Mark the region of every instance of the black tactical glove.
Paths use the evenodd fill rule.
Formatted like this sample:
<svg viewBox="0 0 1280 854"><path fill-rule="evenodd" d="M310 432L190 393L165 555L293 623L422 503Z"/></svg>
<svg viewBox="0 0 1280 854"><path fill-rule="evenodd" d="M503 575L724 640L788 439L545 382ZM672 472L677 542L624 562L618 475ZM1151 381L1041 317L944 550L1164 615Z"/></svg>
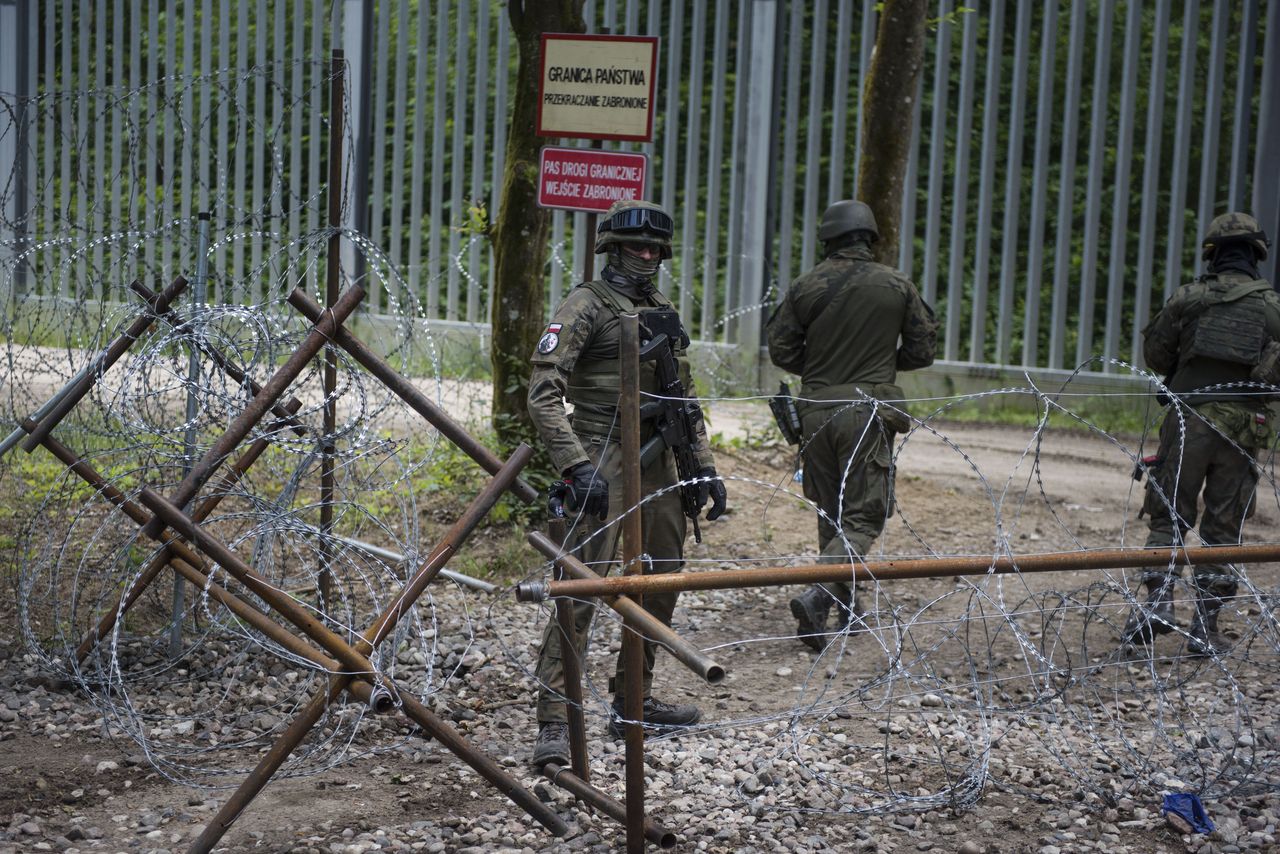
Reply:
<svg viewBox="0 0 1280 854"><path fill-rule="evenodd" d="M565 504L569 510L595 516L602 520L607 519L609 487L607 480L600 474L590 462L582 462L567 472L564 481L568 488Z"/></svg>
<svg viewBox="0 0 1280 854"><path fill-rule="evenodd" d="M697 503L699 511L705 506L710 498L713 507L706 515L706 519L710 521L718 519L726 511L727 493L724 483L713 466L708 466L699 470L698 477L703 479L698 484L698 498Z"/></svg>

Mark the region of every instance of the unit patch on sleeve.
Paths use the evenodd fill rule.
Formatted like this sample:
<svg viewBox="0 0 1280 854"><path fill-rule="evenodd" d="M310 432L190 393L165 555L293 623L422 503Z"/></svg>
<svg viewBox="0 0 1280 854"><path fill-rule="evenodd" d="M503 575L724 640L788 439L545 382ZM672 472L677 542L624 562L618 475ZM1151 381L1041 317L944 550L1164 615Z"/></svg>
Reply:
<svg viewBox="0 0 1280 854"><path fill-rule="evenodd" d="M548 326L546 333L541 338L537 346L538 353L543 354L548 354L555 350L559 343L559 334L562 329L562 324L557 323L553 323Z"/></svg>

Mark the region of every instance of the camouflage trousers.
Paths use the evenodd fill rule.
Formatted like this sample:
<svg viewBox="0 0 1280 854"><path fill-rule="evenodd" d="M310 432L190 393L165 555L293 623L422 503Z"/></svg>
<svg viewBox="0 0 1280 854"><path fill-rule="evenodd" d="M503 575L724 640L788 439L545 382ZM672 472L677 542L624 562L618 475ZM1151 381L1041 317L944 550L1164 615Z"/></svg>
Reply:
<svg viewBox="0 0 1280 854"><path fill-rule="evenodd" d="M1255 412L1235 403L1206 403L1193 408L1170 409L1161 426L1158 456L1161 462L1150 471L1142 512L1149 517L1148 547L1165 547L1180 543L1200 518L1199 535L1205 545L1239 544L1244 521L1255 512L1255 488L1259 476L1256 464L1256 448L1263 443L1270 428L1265 420L1259 421ZM1193 567L1197 589L1220 596L1231 596L1236 590L1235 572L1229 565L1205 564ZM1171 573L1166 569L1156 568L1143 571L1143 581L1149 584L1166 580ZM1204 512L1199 515L1198 501L1203 496Z"/></svg>
<svg viewBox="0 0 1280 854"><path fill-rule="evenodd" d="M614 522L623 510L621 456L620 444L595 437L580 436L587 453L609 484L609 520L602 522L595 518L570 519L573 554L603 576L616 567L622 525ZM644 541L643 550L653 560L646 572L674 572L682 569L687 520L682 511L679 490L672 490L644 504L641 510ZM539 723L566 721L562 655L563 635L553 613L544 629L536 671L539 687L536 713ZM665 452L642 473L642 495L647 496L678 481L673 456ZM644 609L669 626L679 593L661 593L644 595ZM589 627L596 609L594 602L575 602L574 620L579 657L585 651ZM650 695L657 643L646 641L644 645L644 695ZM615 674L610 688L622 699L624 661L621 652L617 657Z"/></svg>
<svg viewBox="0 0 1280 854"><path fill-rule="evenodd" d="M822 511L818 515L819 563L852 563L865 554L882 531L892 508L893 475L891 465L892 435L872 413L871 406L841 404L807 405L801 417L803 434L806 438L802 448L804 494ZM845 581L820 585L839 601L850 602L850 585Z"/></svg>

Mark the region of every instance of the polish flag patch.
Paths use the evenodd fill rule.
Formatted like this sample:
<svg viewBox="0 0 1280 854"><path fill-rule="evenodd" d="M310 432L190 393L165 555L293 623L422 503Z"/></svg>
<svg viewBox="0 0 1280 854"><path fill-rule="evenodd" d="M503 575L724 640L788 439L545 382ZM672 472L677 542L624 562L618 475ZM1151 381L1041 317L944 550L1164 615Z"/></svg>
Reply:
<svg viewBox="0 0 1280 854"><path fill-rule="evenodd" d="M540 339L537 348L538 353L543 354L548 354L552 352L557 348L559 341L559 334L562 329L562 324L556 323L551 323L544 334Z"/></svg>

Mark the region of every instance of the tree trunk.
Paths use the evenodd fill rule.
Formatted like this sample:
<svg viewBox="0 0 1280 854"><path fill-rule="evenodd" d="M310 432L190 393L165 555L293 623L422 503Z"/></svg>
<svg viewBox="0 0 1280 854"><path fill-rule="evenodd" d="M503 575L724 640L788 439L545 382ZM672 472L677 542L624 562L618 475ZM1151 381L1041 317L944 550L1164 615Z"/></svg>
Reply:
<svg viewBox="0 0 1280 854"><path fill-rule="evenodd" d="M927 14L925 0L886 0L880 19L873 56L866 83L860 161L858 165L858 198L872 206L880 233L880 240L875 245L878 260L889 265L896 264L901 223L903 184L909 155L917 85L924 61L925 25Z"/></svg>
<svg viewBox="0 0 1280 854"><path fill-rule="evenodd" d="M530 372L529 359L545 326L545 270L549 253L550 211L537 206L540 146L557 141L536 136L536 114L539 83L541 34L545 32L586 32L582 14L583 0L509 0L508 11L518 49L519 65L507 142L501 206L491 234L495 259L494 289L491 298L491 360L493 376L492 422L501 444L508 449L525 440L537 447L536 434L527 413L526 397Z"/></svg>

